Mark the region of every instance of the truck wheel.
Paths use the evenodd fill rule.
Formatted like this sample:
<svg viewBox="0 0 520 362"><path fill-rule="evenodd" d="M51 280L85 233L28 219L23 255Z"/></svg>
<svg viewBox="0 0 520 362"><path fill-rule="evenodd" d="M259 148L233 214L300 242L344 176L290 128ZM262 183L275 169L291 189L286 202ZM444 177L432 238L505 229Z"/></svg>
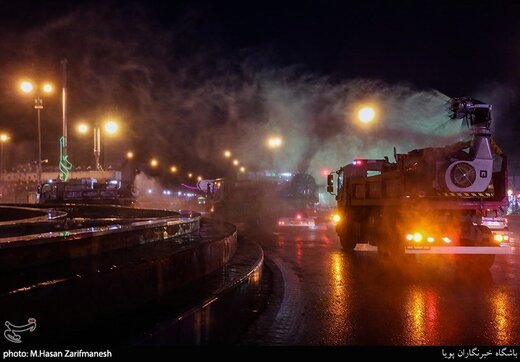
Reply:
<svg viewBox="0 0 520 362"><path fill-rule="evenodd" d="M356 246L357 242L357 239L355 234L354 231L353 223L348 223L347 225L340 228L339 227L338 233L342 247L346 252L352 252Z"/></svg>

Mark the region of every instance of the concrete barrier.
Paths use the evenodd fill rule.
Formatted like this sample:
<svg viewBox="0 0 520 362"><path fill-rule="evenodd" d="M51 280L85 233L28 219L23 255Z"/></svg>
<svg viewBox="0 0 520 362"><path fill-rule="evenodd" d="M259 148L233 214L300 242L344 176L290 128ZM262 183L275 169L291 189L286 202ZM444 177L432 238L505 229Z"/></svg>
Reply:
<svg viewBox="0 0 520 362"><path fill-rule="evenodd" d="M235 344L246 328L253 320L261 302L259 298L264 262L263 250L259 245L251 243L240 243L234 258L226 265L220 273L223 276L211 276L205 280L206 290L198 293L188 290L184 291L189 294L194 294L198 300L189 308L172 317L161 316L161 320L139 337L130 343L149 346L181 345ZM175 301L162 301L163 309L172 305L175 311Z"/></svg>
<svg viewBox="0 0 520 362"><path fill-rule="evenodd" d="M196 232L199 228L201 215L197 213L180 213L171 211L134 209L112 206L66 206L59 209L30 209L12 208L10 212L19 214L22 210L27 213L28 218L23 220L19 219L9 222L5 221L0 227L0 232L4 237L0 237L0 271L25 268L104 253L168 239ZM41 216L42 212L49 217Z"/></svg>
<svg viewBox="0 0 520 362"><path fill-rule="evenodd" d="M96 321L114 318L189 284L222 267L233 257L237 247L236 228L232 225L205 221L197 231L173 236L168 229L169 221L159 220L133 222L130 228L108 228L96 231L93 235L84 238L81 234L62 236L58 242L41 242L35 237L28 247L33 249L30 254L44 253L55 244L79 244L79 247L61 247L54 258L49 251L46 260L57 260L52 263L32 264L20 273L16 268L4 271L0 291L0 309L5 320L15 324L35 318L38 324L38 332L29 336L34 343L47 343L56 341L90 327L95 329ZM24 248L18 247L5 250L21 252L25 257L14 256L18 259L14 266L20 266L20 262L28 263L29 253L24 253ZM106 247L115 236L119 247L113 249ZM81 241L92 237L98 240L82 245ZM199 226L200 215L190 219ZM8 262L7 254L3 254L3 261ZM68 253L74 257L62 259ZM104 253L99 253L100 247Z"/></svg>

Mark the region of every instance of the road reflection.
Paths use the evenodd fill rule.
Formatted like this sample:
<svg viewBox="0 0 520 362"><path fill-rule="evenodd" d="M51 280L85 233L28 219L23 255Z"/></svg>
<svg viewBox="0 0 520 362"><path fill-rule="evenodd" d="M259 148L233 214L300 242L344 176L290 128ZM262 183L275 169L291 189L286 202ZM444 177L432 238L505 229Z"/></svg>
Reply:
<svg viewBox="0 0 520 362"><path fill-rule="evenodd" d="M302 231L278 234L273 239L271 253L291 266L298 276L304 313L301 323L303 332L297 344L352 345L472 345L515 345L520 343L520 321L516 314L520 310L519 261L519 254L498 256L495 266L490 271L480 272L457 268L455 263L451 258L424 257L418 258L417 262L398 266L391 264L372 250L347 254L342 251L336 235L330 230L319 230L311 233Z"/></svg>
<svg viewBox="0 0 520 362"><path fill-rule="evenodd" d="M329 254L328 259L324 260L327 267L329 281L328 286L326 302L326 309L323 338L323 343L328 345L337 344L338 340L348 339L352 337L352 327L350 321L351 317L349 308L351 296L349 296L349 291L351 291L348 273L349 268L347 266L348 261L345 254L340 251L335 251Z"/></svg>
<svg viewBox="0 0 520 362"><path fill-rule="evenodd" d="M438 297L433 290L426 290L422 288L416 287L408 293L407 302L404 307L407 313L406 320L406 328L405 333L408 344L413 345L418 345L431 344L437 340Z"/></svg>
<svg viewBox="0 0 520 362"><path fill-rule="evenodd" d="M495 334L494 339L498 345L511 345L519 342L511 340L511 335L510 330L511 326L508 320L510 318L509 314L516 313L512 308L510 297L505 291L497 291L490 296L490 306L492 319L491 323Z"/></svg>

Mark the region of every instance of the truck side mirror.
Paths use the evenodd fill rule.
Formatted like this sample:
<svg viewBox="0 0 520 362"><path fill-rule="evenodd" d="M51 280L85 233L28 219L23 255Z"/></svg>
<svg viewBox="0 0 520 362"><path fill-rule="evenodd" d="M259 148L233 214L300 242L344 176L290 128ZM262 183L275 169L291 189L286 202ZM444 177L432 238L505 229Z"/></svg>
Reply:
<svg viewBox="0 0 520 362"><path fill-rule="evenodd" d="M327 177L327 192L332 193L334 191L333 178L333 174L329 174Z"/></svg>

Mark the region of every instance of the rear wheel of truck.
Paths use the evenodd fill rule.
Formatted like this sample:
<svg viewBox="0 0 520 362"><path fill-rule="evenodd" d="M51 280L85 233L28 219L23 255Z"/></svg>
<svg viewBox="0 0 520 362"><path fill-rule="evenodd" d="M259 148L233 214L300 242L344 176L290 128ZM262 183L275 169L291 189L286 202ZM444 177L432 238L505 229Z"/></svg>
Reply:
<svg viewBox="0 0 520 362"><path fill-rule="evenodd" d="M486 271L491 268L494 263L495 259L495 254L467 254L465 255L456 255L456 264L458 269L463 269L472 272ZM478 236L477 236L481 243L485 243L492 246L493 240L493 235L491 230L487 227L483 225L477 225L476 227L478 230Z"/></svg>
<svg viewBox="0 0 520 362"><path fill-rule="evenodd" d="M340 226L337 230L342 247L346 252L352 252L356 246L357 242L357 236L355 232L355 226L353 222L349 222L345 225Z"/></svg>

